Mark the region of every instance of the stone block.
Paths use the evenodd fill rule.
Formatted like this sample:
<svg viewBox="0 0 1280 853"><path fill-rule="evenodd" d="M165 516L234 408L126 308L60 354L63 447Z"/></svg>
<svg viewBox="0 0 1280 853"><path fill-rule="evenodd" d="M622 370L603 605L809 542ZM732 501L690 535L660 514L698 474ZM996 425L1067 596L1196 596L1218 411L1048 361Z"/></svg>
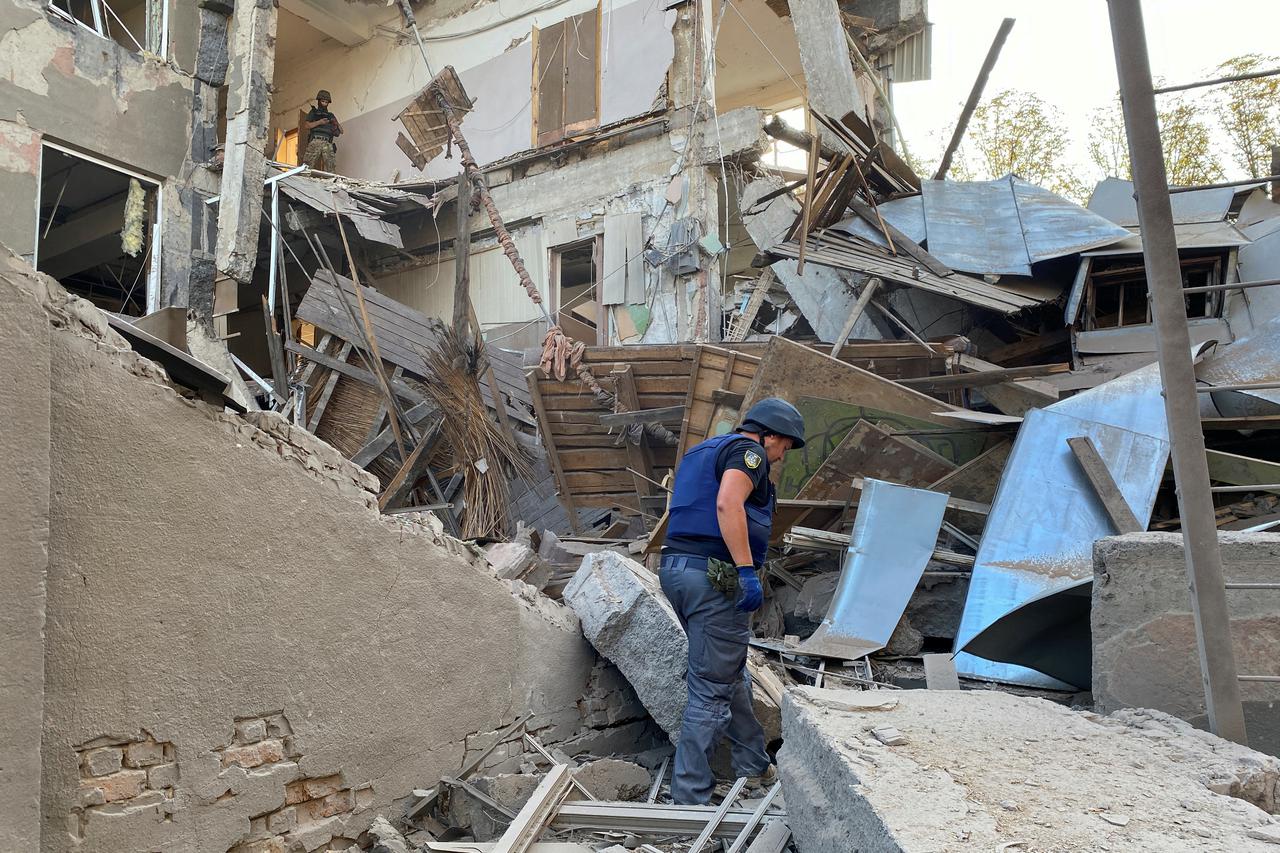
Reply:
<svg viewBox="0 0 1280 853"><path fill-rule="evenodd" d="M178 770L176 762L151 766L147 772L147 784L149 788L157 790L176 786L178 778Z"/></svg>
<svg viewBox="0 0 1280 853"><path fill-rule="evenodd" d="M121 770L123 759L123 749L116 747L106 747L91 750L86 752L82 760L83 768L89 775L96 777L105 776Z"/></svg>
<svg viewBox="0 0 1280 853"><path fill-rule="evenodd" d="M606 758L586 763L573 772L574 778L594 796L598 799L606 801L623 801L643 799L647 794L652 779L648 770L633 762Z"/></svg>
<svg viewBox="0 0 1280 853"><path fill-rule="evenodd" d="M124 765L131 768L141 768L161 763L164 759L164 746L151 740L130 744L124 750Z"/></svg>
<svg viewBox="0 0 1280 853"><path fill-rule="evenodd" d="M355 808L355 800L354 793L349 790L342 790L326 796L320 805L319 814L322 818L353 812Z"/></svg>
<svg viewBox="0 0 1280 853"><path fill-rule="evenodd" d="M636 562L613 552L599 552L585 557L579 569L563 592L563 599L579 617L584 634L598 652L613 663L627 679L650 714L674 742L677 738L686 700L685 679L687 656L687 639L670 605L661 591L657 576Z"/></svg>
<svg viewBox="0 0 1280 853"><path fill-rule="evenodd" d="M307 799L321 799L337 792L343 787L340 774L336 774L328 776L304 779L301 784Z"/></svg>
<svg viewBox="0 0 1280 853"><path fill-rule="evenodd" d="M269 815L267 819L267 827L270 832L277 835L289 832L296 828L298 822L297 817L297 809L291 805Z"/></svg>
<svg viewBox="0 0 1280 853"><path fill-rule="evenodd" d="M117 802L130 799L139 795L144 789L148 774L143 770L123 770L117 773L95 779L93 783L102 789L104 798L107 803Z"/></svg>
<svg viewBox="0 0 1280 853"><path fill-rule="evenodd" d="M1094 581L1091 609L1093 666L1092 689L1096 709L1104 713L1127 707L1157 709L1207 729L1198 651L1180 534L1138 533L1100 539L1094 546ZM1236 665L1240 674L1275 674L1280 655L1280 593L1227 592ZM1225 578L1235 582L1274 582L1280 561L1280 533L1223 533L1219 535ZM1241 689L1250 746L1273 755L1280 755L1280 717L1275 713L1273 684L1243 682Z"/></svg>
<svg viewBox="0 0 1280 853"><path fill-rule="evenodd" d="M874 704L865 700L874 693L797 687L786 692L783 711L784 744L778 759L788 818L798 849L806 853L920 853L943 850L998 850L1019 847L1049 850L1123 850L1129 853L1162 853L1173 850L1231 853L1265 849L1247 834L1273 821L1266 812L1243 799L1218 793L1199 772L1197 762L1170 750L1169 743L1211 738L1218 748L1250 751L1189 728L1152 738L1123 723L1115 724L1044 700L991 691L893 691L891 701ZM898 730L892 746L881 743L873 733Z"/></svg>
<svg viewBox="0 0 1280 853"><path fill-rule="evenodd" d="M371 853L409 853L409 844L403 835L396 830L384 816L378 815L371 824L367 832L373 841Z"/></svg>
<svg viewBox="0 0 1280 853"><path fill-rule="evenodd" d="M267 725L264 719L251 719L235 722L235 738L238 743L249 744L260 742L267 737Z"/></svg>

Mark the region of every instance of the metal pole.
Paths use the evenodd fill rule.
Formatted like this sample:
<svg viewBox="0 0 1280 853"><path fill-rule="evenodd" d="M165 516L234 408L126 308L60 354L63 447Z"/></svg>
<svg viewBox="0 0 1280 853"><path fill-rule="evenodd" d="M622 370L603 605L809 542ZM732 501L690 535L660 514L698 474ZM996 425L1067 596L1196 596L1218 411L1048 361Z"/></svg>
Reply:
<svg viewBox="0 0 1280 853"><path fill-rule="evenodd" d="M1232 644L1226 594L1198 406L1190 340L1182 292L1182 284L1140 0L1109 0L1109 15L1137 201L1147 281L1150 295L1184 542L1184 548L1209 724L1213 733L1244 745L1246 732Z"/></svg>
<svg viewBox="0 0 1280 853"><path fill-rule="evenodd" d="M270 255L268 289L268 307L271 312L275 312L277 272L279 264L279 244L281 237L279 222L279 182L271 182L271 216L272 230L270 246Z"/></svg>
<svg viewBox="0 0 1280 853"><path fill-rule="evenodd" d="M1014 18L1005 18L999 28L973 86L968 99L964 105L951 139L945 151L934 176L933 180L943 180L949 170L954 155L966 131L968 123L977 107L990 74L995 65L1004 43L1015 23Z"/></svg>
<svg viewBox="0 0 1280 853"><path fill-rule="evenodd" d="M1254 72L1177 85L1158 88L1154 90L1154 94L1162 94L1187 90L1195 88L1208 87L1216 85L1280 75L1280 68L1263 71Z"/></svg>
<svg viewBox="0 0 1280 853"><path fill-rule="evenodd" d="M1280 179L1280 173L1270 175L1211 184L1176 187L1168 189L1169 193L1173 194L1189 192L1247 186L1256 184L1260 185Z"/></svg>

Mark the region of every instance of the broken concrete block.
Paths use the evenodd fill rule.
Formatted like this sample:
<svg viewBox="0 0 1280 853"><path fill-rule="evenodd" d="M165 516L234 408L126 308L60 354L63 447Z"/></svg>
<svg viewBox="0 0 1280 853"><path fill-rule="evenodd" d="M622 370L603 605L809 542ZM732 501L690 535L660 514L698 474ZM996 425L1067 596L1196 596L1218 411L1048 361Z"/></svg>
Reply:
<svg viewBox="0 0 1280 853"><path fill-rule="evenodd" d="M1201 726L1207 720L1191 602L1188 591L1181 533L1136 533L1099 539L1093 549L1094 582L1091 605L1092 691L1097 710L1108 712L1127 707L1154 708ZM1232 594L1231 621L1238 672L1273 674L1280 656L1280 596L1274 593ZM1265 532L1222 532L1218 539L1227 576L1234 582L1274 582L1276 566L1280 564L1280 534ZM1280 756L1280 727L1276 721L1274 684L1241 684L1244 714L1250 747Z"/></svg>
<svg viewBox="0 0 1280 853"><path fill-rule="evenodd" d="M409 844L401 833L396 830L384 816L380 815L373 820L367 832L373 842L370 853L409 853Z"/></svg>
<svg viewBox="0 0 1280 853"><path fill-rule="evenodd" d="M579 569L564 591L563 598L579 617L584 635L600 654L615 664L627 679L650 714L674 742L677 738L686 700L685 677L687 657L687 639L674 612L661 591L657 576L632 560L611 552L600 552L586 556Z"/></svg>
<svg viewBox="0 0 1280 853"><path fill-rule="evenodd" d="M517 542L500 542L489 546L486 550L485 555L487 562L499 578L512 580L519 579L535 586L539 585L528 577L540 569L545 573L546 577L543 583L550 578L552 568L528 545Z"/></svg>
<svg viewBox="0 0 1280 853"><path fill-rule="evenodd" d="M513 812L517 812L523 807L542 779L542 774L503 774L471 781L475 786L501 805Z"/></svg>
<svg viewBox="0 0 1280 853"><path fill-rule="evenodd" d="M1226 749L1244 749L1203 733L1171 733L1170 740L1154 740L1121 723L1099 724L1102 720L1047 701L991 691L944 692L921 690L893 691L894 705L876 710L858 708L864 697L880 693L797 687L784 698L784 740L778 761L790 826L802 853L845 853L852 848L869 853L1028 848L1064 850L1187 851L1260 851L1266 842L1251 840L1249 833L1273 822L1269 815L1248 801L1214 792L1197 774L1196 765L1169 752L1169 741L1209 737ZM868 733L889 728L918 734L889 749L876 742Z"/></svg>
<svg viewBox="0 0 1280 853"><path fill-rule="evenodd" d="M573 771L574 778L596 798L605 801L626 801L643 799L647 794L651 781L650 773L644 768L632 762L614 759L600 759L586 764Z"/></svg>

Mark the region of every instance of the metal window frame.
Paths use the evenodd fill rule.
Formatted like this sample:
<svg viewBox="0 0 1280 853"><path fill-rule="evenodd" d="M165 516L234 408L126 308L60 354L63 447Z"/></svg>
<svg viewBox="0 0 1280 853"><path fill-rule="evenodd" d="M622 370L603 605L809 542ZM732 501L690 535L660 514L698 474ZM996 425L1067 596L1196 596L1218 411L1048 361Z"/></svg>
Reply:
<svg viewBox="0 0 1280 853"><path fill-rule="evenodd" d="M45 0L45 7L59 18L74 24L102 38L113 41L131 52L149 51L150 45L144 46L120 19L118 14L111 8L108 0L87 0L94 20L92 27L80 20L68 11L55 5L55 0ZM169 20L170 0L160 0L159 42L156 53L167 60L169 41ZM103 12L104 7L126 33L138 49L135 51L126 44L119 42L111 36L107 20ZM144 0L144 6L149 17L151 6Z"/></svg>

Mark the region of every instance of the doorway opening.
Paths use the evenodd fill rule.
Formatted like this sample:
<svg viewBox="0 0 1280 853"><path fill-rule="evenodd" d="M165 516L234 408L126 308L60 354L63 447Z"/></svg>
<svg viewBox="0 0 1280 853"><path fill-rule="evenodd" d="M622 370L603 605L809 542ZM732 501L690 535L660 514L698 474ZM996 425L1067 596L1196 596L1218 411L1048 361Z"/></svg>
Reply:
<svg viewBox="0 0 1280 853"><path fill-rule="evenodd" d="M58 280L65 288L106 310L139 317L159 308L159 214L160 188L157 183L46 143L43 147L36 245L36 268Z"/></svg>

